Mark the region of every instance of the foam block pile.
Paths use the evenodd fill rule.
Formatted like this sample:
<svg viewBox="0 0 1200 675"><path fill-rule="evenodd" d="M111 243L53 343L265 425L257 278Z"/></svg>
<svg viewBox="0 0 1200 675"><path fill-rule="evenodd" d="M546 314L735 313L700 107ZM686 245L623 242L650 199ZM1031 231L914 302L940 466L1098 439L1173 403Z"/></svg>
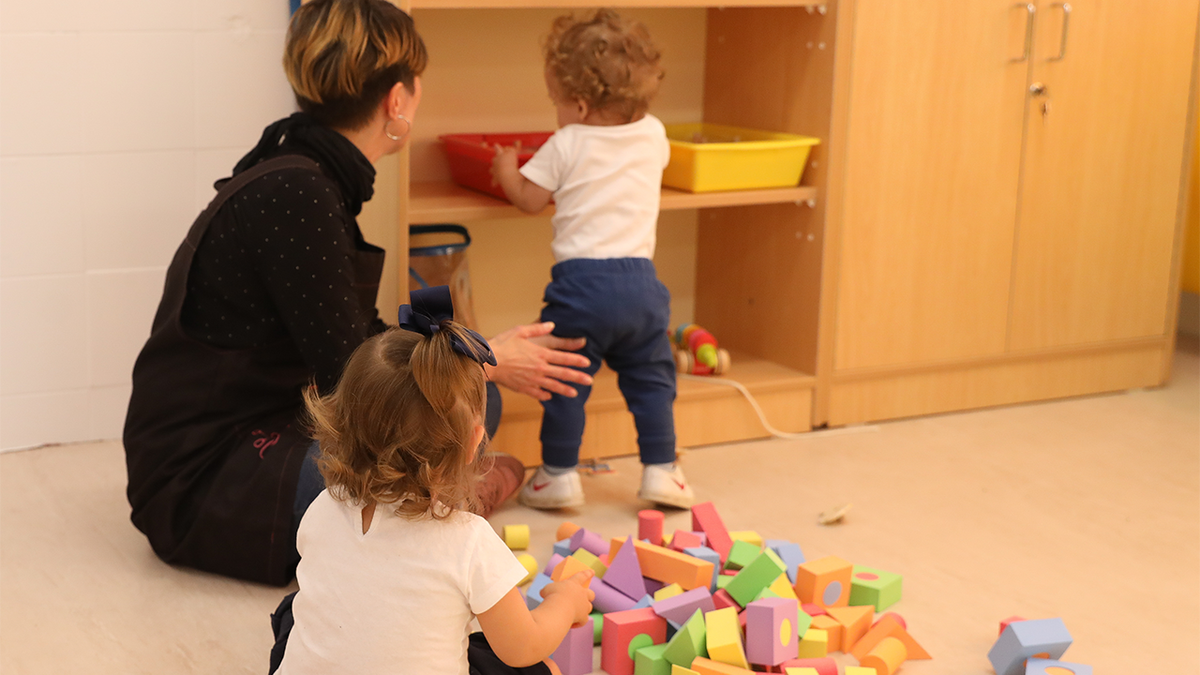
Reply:
<svg viewBox="0 0 1200 675"><path fill-rule="evenodd" d="M593 569L594 613L587 624L573 629L552 657L565 675L584 675L592 671L592 646L601 645L601 668L610 675L751 675L754 671L795 675L838 675L838 663L827 655L839 651L853 655L860 665L846 668L844 675L893 675L906 660L932 658L908 632L903 618L891 612L875 617L900 599L902 580L899 575L853 564L834 556L807 561L799 544L785 540L763 540L754 532L729 532L711 501L692 508L692 530L665 534L662 512L640 511L637 536L609 539L567 522L561 526L550 562L532 580L525 594L530 609L541 603L541 588L584 569Z"/></svg>

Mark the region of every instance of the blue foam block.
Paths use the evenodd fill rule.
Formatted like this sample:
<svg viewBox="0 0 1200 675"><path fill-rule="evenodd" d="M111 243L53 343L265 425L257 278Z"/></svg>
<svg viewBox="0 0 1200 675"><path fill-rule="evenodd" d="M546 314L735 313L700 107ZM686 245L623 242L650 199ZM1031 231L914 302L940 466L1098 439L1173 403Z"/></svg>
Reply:
<svg viewBox="0 0 1200 675"><path fill-rule="evenodd" d="M783 540L766 540L765 547L774 551L779 558L784 562L787 567L787 574L792 584L795 584L799 565L805 563L806 559L799 545L789 541Z"/></svg>
<svg viewBox="0 0 1200 675"><path fill-rule="evenodd" d="M1045 619L1014 622L1008 626L988 653L988 657L997 675L1024 675L1024 664L1026 660L1038 654L1046 653L1053 659L1059 659L1072 643L1073 639L1060 618Z"/></svg>
<svg viewBox="0 0 1200 675"><path fill-rule="evenodd" d="M710 592L715 593L717 589L716 588L717 579L721 565L719 554L714 550L705 546L683 549L685 554L710 562L714 564L712 580L710 586Z"/></svg>
<svg viewBox="0 0 1200 675"><path fill-rule="evenodd" d="M552 582L551 578L544 574L538 573L531 582L526 592L526 601L527 607L531 610L535 608L542 603L543 599L541 595L541 591L544 587Z"/></svg>

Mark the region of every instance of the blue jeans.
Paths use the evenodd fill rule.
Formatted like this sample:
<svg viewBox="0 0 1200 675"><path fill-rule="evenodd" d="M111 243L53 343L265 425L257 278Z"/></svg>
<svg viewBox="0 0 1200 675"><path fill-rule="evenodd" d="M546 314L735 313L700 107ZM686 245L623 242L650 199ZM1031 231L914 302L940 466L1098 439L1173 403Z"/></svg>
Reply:
<svg viewBox="0 0 1200 675"><path fill-rule="evenodd" d="M551 283L546 287L541 321L555 321L554 335L562 337L586 337L587 343L579 352L591 361L585 372L593 376L603 360L618 374L618 385L635 420L641 461L647 465L674 462L676 437L673 416L676 382L675 366L668 335L670 315L670 293L657 278L653 262L645 258L620 258L616 259L569 259L553 266ZM557 467L574 467L578 462L579 448L586 420L584 406L591 392L591 386L574 385L579 395L573 398L556 394L543 403L544 411L541 433L543 463Z"/></svg>

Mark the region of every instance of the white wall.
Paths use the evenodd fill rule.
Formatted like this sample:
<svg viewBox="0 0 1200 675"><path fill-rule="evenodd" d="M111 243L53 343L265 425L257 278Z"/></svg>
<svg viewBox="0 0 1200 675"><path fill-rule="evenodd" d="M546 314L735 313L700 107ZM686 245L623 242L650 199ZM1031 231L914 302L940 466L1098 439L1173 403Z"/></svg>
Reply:
<svg viewBox="0 0 1200 675"><path fill-rule="evenodd" d="M148 333L168 261L195 216L212 195L211 182L227 174L238 157L252 146L265 124L290 113L294 106L280 64L288 0L0 0L0 450L43 444L119 437L129 394L132 363Z"/></svg>

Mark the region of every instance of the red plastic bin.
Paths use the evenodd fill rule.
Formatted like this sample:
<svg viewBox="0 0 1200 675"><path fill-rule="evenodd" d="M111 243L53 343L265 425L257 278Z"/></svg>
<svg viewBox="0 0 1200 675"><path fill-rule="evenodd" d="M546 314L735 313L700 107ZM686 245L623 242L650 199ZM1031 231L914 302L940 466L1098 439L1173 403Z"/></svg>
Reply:
<svg viewBox="0 0 1200 675"><path fill-rule="evenodd" d="M513 146L519 141L518 166L522 165L530 159L536 151L551 136L553 132L529 132L523 133L471 134L446 134L439 137L449 162L452 178L459 185L486 193L508 201L500 186L492 184L491 167L496 145Z"/></svg>

